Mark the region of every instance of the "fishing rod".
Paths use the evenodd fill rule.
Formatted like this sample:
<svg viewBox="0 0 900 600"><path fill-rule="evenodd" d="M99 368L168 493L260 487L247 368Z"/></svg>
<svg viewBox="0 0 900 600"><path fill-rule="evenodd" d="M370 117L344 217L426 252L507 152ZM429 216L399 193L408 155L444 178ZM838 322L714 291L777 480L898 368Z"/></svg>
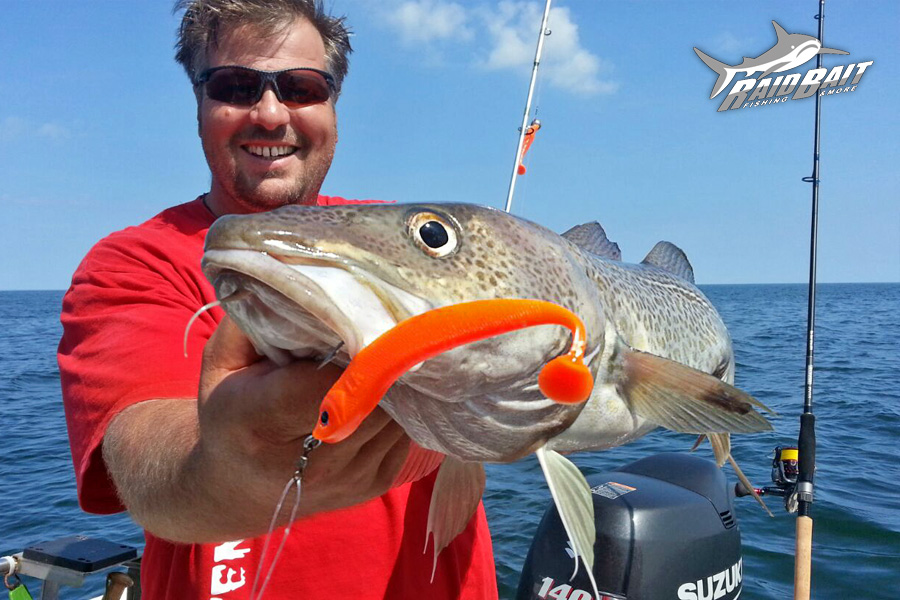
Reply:
<svg viewBox="0 0 900 600"><path fill-rule="evenodd" d="M530 82L527 95L525 108L519 135L513 168L505 208L505 212L510 212L517 178L519 174L519 167L527 131L532 128L532 136L536 130L535 126L540 127L539 122L535 121L531 128L528 126L528 118L543 48L544 38L550 33L547 28L547 24L552 0L546 0L533 66Z"/></svg>
<svg viewBox="0 0 900 600"><path fill-rule="evenodd" d="M799 454L798 461L797 492L798 512L796 530L794 589L794 600L808 600L810 595L811 551L812 527L811 506L813 501L816 441L815 434L815 417L812 406L813 396L813 371L816 289L816 276L819 175L821 106L821 94L816 93L815 108L813 169L812 176L803 178L804 182L812 183L812 197L808 307L805 387L803 412L801 416L798 443ZM819 0L818 23L818 41L824 46L824 12L825 0ZM816 68L822 69L823 55L818 53Z"/></svg>
<svg viewBox="0 0 900 600"><path fill-rule="evenodd" d="M821 94L817 92L815 99L814 144L812 175L801 180L812 185L810 251L804 404L796 447L776 447L772 467L772 480L775 485L754 489L760 495L773 495L783 497L786 511L797 512L795 550L794 600L810 600L810 590L812 526L811 507L813 502L816 442L813 403L814 348L816 293L817 241L820 168ZM819 0L819 12L814 17L818 22L818 38L824 47L824 10L825 0ZM743 496L752 493L739 484L736 488L736 495ZM823 69L823 55L818 53L816 68Z"/></svg>

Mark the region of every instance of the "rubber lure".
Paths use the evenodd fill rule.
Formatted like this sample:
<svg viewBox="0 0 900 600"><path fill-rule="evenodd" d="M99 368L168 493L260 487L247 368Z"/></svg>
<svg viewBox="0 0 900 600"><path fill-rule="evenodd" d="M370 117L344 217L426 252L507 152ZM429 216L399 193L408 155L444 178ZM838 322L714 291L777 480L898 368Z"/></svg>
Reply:
<svg viewBox="0 0 900 600"><path fill-rule="evenodd" d="M517 170L518 175L524 175L526 172L526 168L524 165L524 159L534 140L535 135L541 127L541 123L538 119L534 119L531 124L527 127L523 142L523 145Z"/></svg>
<svg viewBox="0 0 900 600"><path fill-rule="evenodd" d="M567 327L573 332L569 352L550 360L539 373L539 387L545 396L559 403L580 403L588 399L593 388L593 378L583 359L586 347L586 333L582 321L570 311L552 302L529 299L493 299L468 302L437 308L402 321L376 339L357 354L323 399L317 424L312 435L321 441L335 443L347 438L372 411L393 383L415 365L455 347L497 335L537 325L555 324Z"/></svg>

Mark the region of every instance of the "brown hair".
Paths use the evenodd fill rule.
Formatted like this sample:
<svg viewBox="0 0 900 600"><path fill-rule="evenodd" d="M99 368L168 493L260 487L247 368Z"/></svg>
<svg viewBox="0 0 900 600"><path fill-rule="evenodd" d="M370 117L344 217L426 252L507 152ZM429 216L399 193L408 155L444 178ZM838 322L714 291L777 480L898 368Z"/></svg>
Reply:
<svg viewBox="0 0 900 600"><path fill-rule="evenodd" d="M298 18L306 18L317 30L324 41L326 70L331 73L335 81L335 99L340 93L342 81L347 73L349 64L348 55L352 50L349 40L350 31L345 24L345 17L333 17L325 13L321 0L176 0L174 12L184 11L175 46L176 52L175 59L182 65L191 81L195 83L199 74L208 67L208 49L217 44L219 35L226 29L243 25L251 25L267 35L282 32Z"/></svg>

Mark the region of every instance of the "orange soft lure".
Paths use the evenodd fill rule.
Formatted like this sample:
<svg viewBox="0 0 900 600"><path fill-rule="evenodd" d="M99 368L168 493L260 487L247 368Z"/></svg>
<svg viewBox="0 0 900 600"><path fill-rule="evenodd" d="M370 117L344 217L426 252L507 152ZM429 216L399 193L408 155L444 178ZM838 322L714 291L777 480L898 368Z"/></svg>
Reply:
<svg viewBox="0 0 900 600"><path fill-rule="evenodd" d="M522 151L519 159L519 163L517 171L518 175L524 175L526 172L526 168L523 163L526 154L534 141L535 135L541 126L540 120L534 119L531 124L526 128L526 132L524 137Z"/></svg>
<svg viewBox="0 0 900 600"><path fill-rule="evenodd" d="M538 378L539 387L545 396L559 403L578 403L587 400L593 388L593 377L583 361L586 345L585 328L580 319L569 310L548 301L525 299L494 299L475 301L437 308L402 321L360 351L323 399L318 422L312 435L321 441L335 443L347 438L372 411L393 383L415 365L455 347L497 335L537 325L555 324L567 327L572 331L572 340L569 352L552 360L543 367Z"/></svg>

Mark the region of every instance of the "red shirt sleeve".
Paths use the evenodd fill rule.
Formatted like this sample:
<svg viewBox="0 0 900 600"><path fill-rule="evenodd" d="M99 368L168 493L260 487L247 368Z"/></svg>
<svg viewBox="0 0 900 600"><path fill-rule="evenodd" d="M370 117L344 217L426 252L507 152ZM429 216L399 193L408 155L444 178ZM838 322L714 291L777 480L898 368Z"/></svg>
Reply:
<svg viewBox="0 0 900 600"><path fill-rule="evenodd" d="M58 352L62 391L80 506L87 512L108 513L124 511L102 458L101 443L109 422L123 409L140 401L164 398L196 398L203 347L224 314L218 307L204 313L194 322L188 337L188 357L183 354L183 331L194 312L216 298L212 287L199 270L206 233L214 218L200 199L168 209L143 224L110 235L91 249L73 276L72 285L64 297L62 315L63 335ZM375 200L349 200L338 197L318 196L318 206L379 203ZM403 471L404 480L414 480L428 470L420 467L414 473Z"/></svg>
<svg viewBox="0 0 900 600"><path fill-rule="evenodd" d="M198 216L191 203L170 210L140 227L126 229L103 240L90 251L73 276L72 284L64 298L62 314L63 334L58 353L62 390L80 504L88 512L107 513L124 510L106 471L100 450L103 436L111 419L127 406L145 400L164 398L196 398L202 349L224 313L218 307L201 315L194 323L188 336L188 356L183 355L183 334L189 319L201 306L216 299L211 285L203 278L199 268L203 239L212 215L200 213L201 224L184 217Z"/></svg>

